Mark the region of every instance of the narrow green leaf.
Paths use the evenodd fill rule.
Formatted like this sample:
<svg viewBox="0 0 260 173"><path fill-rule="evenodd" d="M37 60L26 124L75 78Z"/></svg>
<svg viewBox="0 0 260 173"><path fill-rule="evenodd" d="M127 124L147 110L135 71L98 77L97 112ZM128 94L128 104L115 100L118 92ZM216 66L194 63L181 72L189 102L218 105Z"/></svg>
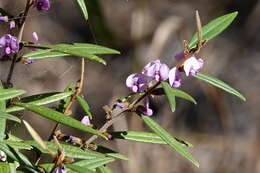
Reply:
<svg viewBox="0 0 260 173"><path fill-rule="evenodd" d="M62 113L65 112L66 109L69 104L69 102L70 102L73 95L70 96L65 98L59 101L61 102L59 103L57 111ZM73 93L74 93L74 92L76 88L75 84L71 83L69 83L64 90L64 92L69 92L69 91Z"/></svg>
<svg viewBox="0 0 260 173"><path fill-rule="evenodd" d="M117 132L110 132L110 133L113 137L113 138L129 140L129 141L133 141L146 143L161 144L167 144L161 137L154 133L145 132L139 131L119 131ZM175 137L174 137L182 146L188 147L192 147L194 146L190 143L182 140Z"/></svg>
<svg viewBox="0 0 260 173"><path fill-rule="evenodd" d="M76 129L102 137L106 139L107 139L105 135L104 135L100 132L99 131L92 128L84 125L79 121L61 113L53 110L49 108L42 106L38 106L33 104L19 103L15 103L15 105L23 107L26 109L36 113L37 114L48 119L55 121L59 123Z"/></svg>
<svg viewBox="0 0 260 173"><path fill-rule="evenodd" d="M63 93L52 94L50 93L40 94L23 98L21 101L27 103L25 102L30 101L29 104L39 105L43 105L55 102L61 100L70 96L74 93L70 92L65 92ZM6 112L13 112L17 111L24 110L24 108L19 106L13 106L11 107L6 109ZM38 97L38 101L37 99Z"/></svg>
<svg viewBox="0 0 260 173"><path fill-rule="evenodd" d="M161 82L162 85L166 96L170 106L172 112L174 112L176 107L176 104L175 95L172 91L172 89L170 85L166 82Z"/></svg>
<svg viewBox="0 0 260 173"><path fill-rule="evenodd" d="M223 90L240 98L241 100L246 101L246 98L236 90L228 85L222 81L216 78L205 74L199 73L196 75L193 76L208 83Z"/></svg>
<svg viewBox="0 0 260 173"><path fill-rule="evenodd" d="M111 169L107 166L101 166L97 168L99 169L101 173L113 173Z"/></svg>
<svg viewBox="0 0 260 173"><path fill-rule="evenodd" d="M2 140L4 141L0 141L0 143L2 143L6 144L15 149L19 149L20 151L20 149L31 150L32 148L32 146L28 144L21 142L14 141L10 140Z"/></svg>
<svg viewBox="0 0 260 173"><path fill-rule="evenodd" d="M62 148L64 151L67 157L69 157L77 159L92 159L103 158L106 156L100 153L89 150L84 150L78 147L73 146L65 144L61 144ZM42 148L34 141L29 140L31 141L27 141L21 142L27 144L28 144L36 148L42 152L43 153L47 154L49 153ZM46 144L49 149L50 150L54 153L57 153L58 148L56 144L52 142L45 142L47 141L43 142Z"/></svg>
<svg viewBox="0 0 260 173"><path fill-rule="evenodd" d="M144 115L141 115L142 120L146 123L145 124L159 136L170 146L180 154L187 159L192 162L195 166L199 167L199 165L198 161L196 161L190 153L186 151L180 143L175 139L165 130L162 127L149 117Z"/></svg>
<svg viewBox="0 0 260 173"><path fill-rule="evenodd" d="M0 143L0 150L1 150L6 153L6 155L10 158L15 161L18 161L21 165L25 165L25 166L30 168L34 168L33 164L21 153L15 149L3 143Z"/></svg>
<svg viewBox="0 0 260 173"><path fill-rule="evenodd" d="M95 171L90 170L87 168L82 167L72 164L65 164L65 167L70 169L71 170L76 172L77 173L95 173ZM70 170L69 173L71 172Z"/></svg>
<svg viewBox="0 0 260 173"><path fill-rule="evenodd" d="M213 20L206 25L202 27L202 39L205 40L209 40L213 38L219 34L227 28L232 22L236 17L238 13L239 12L232 12L234 13L227 14L217 18ZM198 40L198 36L197 33L195 33L192 38L190 42L189 43L189 48L191 49L195 47Z"/></svg>
<svg viewBox="0 0 260 173"><path fill-rule="evenodd" d="M8 89L0 89L0 101L10 99L16 97L25 93L26 93L25 91L20 89L15 89L12 88Z"/></svg>
<svg viewBox="0 0 260 173"><path fill-rule="evenodd" d="M90 111L90 108L86 100L79 96L76 96L77 100L80 104L83 109L88 116L92 118L92 115Z"/></svg>
<svg viewBox="0 0 260 173"><path fill-rule="evenodd" d="M43 141L39 134L35 131L29 123L24 120L23 121L23 122L26 128L32 137L44 150L48 151L48 147L47 146Z"/></svg>
<svg viewBox="0 0 260 173"><path fill-rule="evenodd" d="M47 97L53 96L59 94L64 94L60 92L50 92L48 93L43 93L29 96L20 98L20 101L26 103L35 101L40 100L46 98L48 98L49 101L49 98Z"/></svg>
<svg viewBox="0 0 260 173"><path fill-rule="evenodd" d="M77 0L77 2L83 14L86 21L88 20L88 12L86 7L85 0Z"/></svg>
<svg viewBox="0 0 260 173"><path fill-rule="evenodd" d="M115 158L124 160L129 161L129 160L130 159L125 156L121 154L110 149L100 145L99 144L96 151L107 155L108 156L114 157Z"/></svg>
<svg viewBox="0 0 260 173"><path fill-rule="evenodd" d="M92 60L105 64L106 63L103 59L96 56L98 54L119 54L119 52L115 50L108 48L92 44L82 43L75 43L71 44L66 44L46 45L26 45L26 47L33 47L43 49L48 49L46 50L39 50L31 52L22 56L25 58L35 59L48 58L46 57L52 58L64 56L69 56L71 55L89 59Z"/></svg>
<svg viewBox="0 0 260 173"><path fill-rule="evenodd" d="M73 165L84 167L91 169L94 169L105 164L115 161L115 159L110 157L106 157L104 158L99 158L87 160L84 160L73 163Z"/></svg>
<svg viewBox="0 0 260 173"><path fill-rule="evenodd" d="M0 173L16 173L16 165L13 163L1 163L0 161Z"/></svg>
<svg viewBox="0 0 260 173"><path fill-rule="evenodd" d="M20 123L21 123L21 120L15 116L2 111L0 111L0 118L14 121Z"/></svg>
<svg viewBox="0 0 260 173"><path fill-rule="evenodd" d="M6 119L0 118L0 140L4 139L5 137L6 122ZM6 102L4 101L0 101L0 111L5 112L6 108ZM3 87L0 83L0 89L3 89Z"/></svg>
<svg viewBox="0 0 260 173"><path fill-rule="evenodd" d="M187 93L179 89L174 88L170 88L172 89L172 91L176 97L179 97L192 102L195 104L197 104L196 100L191 96Z"/></svg>

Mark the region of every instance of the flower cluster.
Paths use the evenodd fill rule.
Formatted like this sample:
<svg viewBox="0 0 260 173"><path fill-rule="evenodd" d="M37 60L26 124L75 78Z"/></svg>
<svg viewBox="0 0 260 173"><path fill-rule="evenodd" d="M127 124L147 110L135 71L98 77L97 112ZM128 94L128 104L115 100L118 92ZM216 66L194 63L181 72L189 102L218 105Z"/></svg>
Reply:
<svg viewBox="0 0 260 173"><path fill-rule="evenodd" d="M183 67L180 68L174 67L170 70L167 65L160 62L160 60L157 60L149 62L143 69L141 74L136 73L129 75L127 79L126 80L126 86L133 92L142 92L146 90L149 85L149 83L153 81L153 80L158 81L164 81L168 79L171 87L176 88L180 87L181 85L182 78L181 77L181 72L184 71L186 76L192 76L198 73L203 66L204 63L202 59L197 59L193 54L192 56L185 60L183 64ZM145 107L143 107L138 111L140 111L144 114L149 116L153 114L153 110L149 108L149 101L147 96L144 100L145 100ZM184 53L180 53L176 55L177 62L183 59L184 57Z"/></svg>
<svg viewBox="0 0 260 173"><path fill-rule="evenodd" d="M3 36L0 39L0 57L4 57L2 56L7 55L14 53L17 53L19 50L19 44L16 38L16 37L11 36L10 34L7 34Z"/></svg>

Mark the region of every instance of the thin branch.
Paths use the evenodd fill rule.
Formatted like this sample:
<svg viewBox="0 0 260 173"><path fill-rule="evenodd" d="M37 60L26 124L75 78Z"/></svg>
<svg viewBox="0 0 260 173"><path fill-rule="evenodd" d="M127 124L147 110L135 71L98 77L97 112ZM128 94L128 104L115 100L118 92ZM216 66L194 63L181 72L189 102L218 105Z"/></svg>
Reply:
<svg viewBox="0 0 260 173"><path fill-rule="evenodd" d="M160 83L161 82L157 82L157 83L147 90L144 95L142 95L131 103L128 107L123 109L119 108L118 107L112 110L112 112L110 112L112 119L109 120L98 130L103 133L107 131L107 129L111 126L123 116L122 113L126 112L134 108L135 105L137 104L147 96L151 94L151 93ZM84 147L86 147L87 148L89 144L93 143L92 142L98 138L98 136L94 135L93 135L85 142Z"/></svg>

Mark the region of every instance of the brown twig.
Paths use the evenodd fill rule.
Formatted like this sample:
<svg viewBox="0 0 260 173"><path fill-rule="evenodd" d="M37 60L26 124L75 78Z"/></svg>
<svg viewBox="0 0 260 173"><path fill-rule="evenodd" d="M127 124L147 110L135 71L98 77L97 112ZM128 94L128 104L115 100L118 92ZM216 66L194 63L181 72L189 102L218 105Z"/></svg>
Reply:
<svg viewBox="0 0 260 173"><path fill-rule="evenodd" d="M69 115L70 114L70 110L73 103L76 98L76 96L80 94L82 90L84 81L85 65L85 61L83 57L81 60L81 75L80 79L77 83L75 94L71 97L70 102L69 102L67 107L65 109L63 113L66 115ZM56 123L55 127L53 129L51 134L48 139L49 142L51 140L53 135L59 126L59 123Z"/></svg>
<svg viewBox="0 0 260 173"><path fill-rule="evenodd" d="M122 109L117 107L110 112L110 115L111 119L106 122L99 130L99 131L103 133L106 132L109 127L114 124L117 120L121 118L122 116L121 114L128 111L132 110L136 104L137 104L152 92L160 83L161 82L158 82L155 84L145 92L146 93L142 95L131 103L127 108ZM84 147L87 148L88 148L88 145L92 143L92 142L98 138L98 136L94 135L93 135L85 142Z"/></svg>

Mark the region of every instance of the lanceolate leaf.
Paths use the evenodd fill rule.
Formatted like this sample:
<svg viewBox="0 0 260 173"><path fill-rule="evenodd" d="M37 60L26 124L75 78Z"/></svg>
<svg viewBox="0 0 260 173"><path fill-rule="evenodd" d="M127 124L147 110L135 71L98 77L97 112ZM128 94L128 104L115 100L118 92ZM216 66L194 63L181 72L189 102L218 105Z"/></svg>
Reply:
<svg viewBox="0 0 260 173"><path fill-rule="evenodd" d="M21 122L21 120L15 116L2 111L0 111L0 117L1 119L5 119L15 121L19 123Z"/></svg>
<svg viewBox="0 0 260 173"><path fill-rule="evenodd" d="M166 96L170 106L172 112L174 112L176 107L176 104L175 95L172 91L172 89L170 85L166 82L161 82Z"/></svg>
<svg viewBox="0 0 260 173"><path fill-rule="evenodd" d="M0 101L10 99L16 97L25 93L25 91L20 89L15 89L11 88L9 89L0 89Z"/></svg>
<svg viewBox="0 0 260 173"><path fill-rule="evenodd" d="M4 143L0 143L0 150L1 150L6 153L6 155L12 159L13 160L17 161L22 164L28 167L33 168L34 168L34 167L30 161L21 153L15 149L11 147L9 147L5 144Z"/></svg>
<svg viewBox="0 0 260 173"><path fill-rule="evenodd" d="M14 163L6 163L2 162L1 164L0 162L0 173L16 173L16 169L18 165L17 165Z"/></svg>
<svg viewBox="0 0 260 173"><path fill-rule="evenodd" d="M85 0L77 0L77 2L83 14L86 21L88 20L88 12L86 7Z"/></svg>
<svg viewBox="0 0 260 173"><path fill-rule="evenodd" d="M244 101L246 101L246 98L236 90L231 87L222 81L220 81L220 80L216 78L205 74L199 73L196 75L193 76L208 83L214 86L226 91L227 92L232 94L238 97Z"/></svg>
<svg viewBox="0 0 260 173"><path fill-rule="evenodd" d="M82 43L75 43L71 44L66 44L46 45L25 45L28 47L33 47L43 49L47 49L45 50L39 50L31 52L22 56L25 58L36 59L56 57L65 56L71 56L71 55L89 59L92 60L105 64L105 62L103 59L96 56L94 55L103 54L119 54L119 52L115 50L108 48L92 44Z"/></svg>
<svg viewBox="0 0 260 173"><path fill-rule="evenodd" d="M199 167L199 163L195 160L191 154L185 150L181 144L175 139L165 130L162 127L149 117L144 115L141 115L142 120L146 123L145 124L159 136L170 146L180 154L187 159L192 162L195 166Z"/></svg>
<svg viewBox="0 0 260 173"><path fill-rule="evenodd" d="M92 128L84 125L79 121L61 113L53 110L49 108L42 106L38 106L33 104L19 103L15 103L15 105L23 107L26 109L36 113L45 118L55 121L59 123L76 129L89 133L100 136L106 139L106 136L104 135L100 132L99 131Z"/></svg>
<svg viewBox="0 0 260 173"><path fill-rule="evenodd" d="M232 22L235 18L237 16L238 12L232 12L234 13L227 14L217 18L213 20L206 25L202 27L202 39L205 40L209 40L213 38L219 34L227 28ZM189 47L190 49L195 47L198 40L198 36L196 32L189 43Z"/></svg>
<svg viewBox="0 0 260 173"><path fill-rule="evenodd" d="M101 166L97 168L99 169L101 173L113 173L111 169L107 166Z"/></svg>
<svg viewBox="0 0 260 173"><path fill-rule="evenodd" d="M88 160L84 160L73 163L73 165L75 165L88 168L90 169L94 169L105 164L109 163L114 161L115 159L111 157L106 157L104 158L99 158Z"/></svg>
<svg viewBox="0 0 260 173"><path fill-rule="evenodd" d="M49 93L41 94L33 96L26 97L21 99L22 102L28 102L30 104L39 105L43 105L55 102L61 100L70 96L74 93L71 92L66 92L62 93L55 93L51 94ZM14 106L12 107L8 108L7 107L6 112L11 112L23 110L25 108L18 106Z"/></svg>
<svg viewBox="0 0 260 173"><path fill-rule="evenodd" d="M66 154L67 158L68 157L79 159L88 159L93 160L91 159L105 158L106 156L100 153L89 150L84 150L78 147L73 146L65 144L61 144L62 149L63 149ZM41 147L34 141L25 141L20 143L23 143L28 144L36 148L42 152L47 154L48 152ZM50 150L54 153L57 153L58 148L56 144L52 142L44 142L47 146L49 150Z"/></svg>
<svg viewBox="0 0 260 173"><path fill-rule="evenodd" d="M119 131L117 132L110 132L110 133L113 137L114 138L123 139L131 141L141 142L145 143L162 144L167 144L161 137L154 133L145 132L139 131ZM175 137L174 138L183 146L188 147L192 147L193 145L188 142L182 140Z"/></svg>
<svg viewBox="0 0 260 173"><path fill-rule="evenodd" d="M76 96L77 100L80 104L83 109L88 116L92 118L92 115L89 109L90 109L88 104L86 100L79 96Z"/></svg>
<svg viewBox="0 0 260 173"><path fill-rule="evenodd" d="M76 165L70 164L65 164L65 167L71 169L69 170L73 170L68 172L71 173L72 173L72 171L76 173L95 173L95 171L90 170L87 168L81 167Z"/></svg>
<svg viewBox="0 0 260 173"><path fill-rule="evenodd" d="M4 139L5 135L6 121L6 119L0 118L0 140ZM4 101L0 101L0 111L4 112L6 109L6 102ZM0 83L0 89L3 89L3 87Z"/></svg>
<svg viewBox="0 0 260 173"><path fill-rule="evenodd" d="M18 149L22 149L31 150L32 148L32 146L28 144L21 142L9 140L2 140L4 141L0 141L0 143L3 143L8 145L13 148Z"/></svg>
<svg viewBox="0 0 260 173"><path fill-rule="evenodd" d="M107 154L105 155L120 159L128 161L130 160L125 156L110 149L102 146L100 145L99 144L96 151L100 153Z"/></svg>
<svg viewBox="0 0 260 173"><path fill-rule="evenodd" d="M191 96L187 93L179 89L174 88L170 88L172 89L172 91L176 97L179 97L192 102L195 104L197 104L196 100Z"/></svg>

